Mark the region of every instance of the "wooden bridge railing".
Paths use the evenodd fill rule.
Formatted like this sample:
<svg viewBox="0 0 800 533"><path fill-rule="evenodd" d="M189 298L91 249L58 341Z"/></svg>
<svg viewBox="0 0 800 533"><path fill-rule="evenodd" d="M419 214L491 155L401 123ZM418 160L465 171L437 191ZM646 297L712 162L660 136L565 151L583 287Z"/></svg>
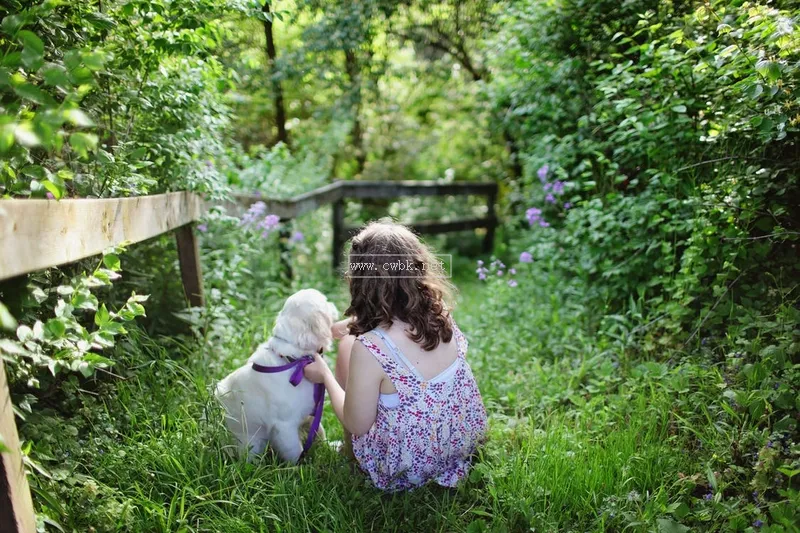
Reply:
<svg viewBox="0 0 800 533"><path fill-rule="evenodd" d="M454 182L448 183L417 181L393 181L389 182L369 181L338 181L288 200L271 200L252 195L236 195L238 205L246 207L260 201L266 203L266 212L276 214L283 220L293 219L328 204L333 204L333 267L337 268L341 262L344 243L358 231L358 226L347 226L345 222L345 201L349 199L359 200L368 199L388 199L415 196L454 196L477 195L487 197L487 215L483 218L473 218L441 222L431 221L413 223L410 227L420 234L434 234L486 228L482 249L487 253L492 249L497 221L495 209L498 187L496 183L467 182Z"/></svg>
<svg viewBox="0 0 800 533"><path fill-rule="evenodd" d="M203 306L203 284L197 244L192 226L210 207L199 195L184 191L151 196L111 199L30 200L26 199L0 200L0 281L43 269L66 264L101 253L106 248L125 243L136 243L175 230L181 274L186 298L192 306ZM333 204L333 265L338 266L345 242L358 228L345 226L345 200L352 199L389 198L415 196L487 195L488 212L486 218L439 222L422 222L411 225L420 233L437 233L487 228L483 243L484 251L491 251L497 222L494 205L497 197L497 183L380 182L338 181L287 200L266 199L251 195L239 195L228 206L240 209L262 200L267 206L267 212L277 215L284 221L298 217L327 204ZM35 520L30 492L26 477L3 361L0 356L0 435L7 450L0 454L0 533L35 533Z"/></svg>

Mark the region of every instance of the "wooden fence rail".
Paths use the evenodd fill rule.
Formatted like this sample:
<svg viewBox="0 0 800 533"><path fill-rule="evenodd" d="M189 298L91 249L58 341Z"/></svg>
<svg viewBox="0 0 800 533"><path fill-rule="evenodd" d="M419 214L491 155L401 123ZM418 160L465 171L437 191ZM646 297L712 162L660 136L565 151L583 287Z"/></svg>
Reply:
<svg viewBox="0 0 800 533"><path fill-rule="evenodd" d="M182 281L187 301L193 306L203 306L203 284L197 244L192 225L205 214L210 205L199 195L185 191L158 195L116 199L33 200L23 199L0 200L0 281L97 255L107 248L125 243L137 243L175 230ZM236 195L234 201L222 205L243 209L260 200L266 204L266 212L277 215L284 221L295 218L328 204L333 204L333 266L338 267L346 240L359 229L345 225L345 200L386 199L409 196L481 195L487 197L487 214L485 218L438 222L419 222L411 226L420 233L438 233L486 228L483 249L488 252L493 245L496 218L494 205L497 197L497 183L449 183L408 181L392 182L338 181L287 200L261 198L254 195ZM27 482L5 371L0 357L0 434L8 451L0 454L0 533L35 532L35 520L30 492Z"/></svg>

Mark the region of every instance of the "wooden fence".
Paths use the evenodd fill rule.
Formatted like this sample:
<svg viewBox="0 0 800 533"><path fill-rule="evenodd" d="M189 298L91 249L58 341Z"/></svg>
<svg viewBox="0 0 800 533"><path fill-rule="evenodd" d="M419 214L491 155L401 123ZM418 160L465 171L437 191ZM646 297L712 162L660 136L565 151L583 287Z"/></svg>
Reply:
<svg viewBox="0 0 800 533"><path fill-rule="evenodd" d="M33 200L22 199L0 200L0 281L44 269L69 263L101 253L106 248L124 243L136 243L175 230L181 275L186 298L192 306L203 306L202 273L193 225L210 207L199 195L187 191L159 195L117 199ZM277 215L284 221L295 218L328 204L333 204L333 267L339 266L345 242L358 228L345 225L345 200L386 199L411 196L483 195L487 197L487 214L485 218L438 222L419 222L411 226L420 233L439 233L485 228L484 252L492 249L496 224L495 205L498 187L496 183L380 182L339 181L287 200L266 199L251 195L240 195L227 207L246 208L258 201L266 203L266 212ZM0 454L0 533L35 533L35 518L2 358L0 358L0 432L7 450Z"/></svg>

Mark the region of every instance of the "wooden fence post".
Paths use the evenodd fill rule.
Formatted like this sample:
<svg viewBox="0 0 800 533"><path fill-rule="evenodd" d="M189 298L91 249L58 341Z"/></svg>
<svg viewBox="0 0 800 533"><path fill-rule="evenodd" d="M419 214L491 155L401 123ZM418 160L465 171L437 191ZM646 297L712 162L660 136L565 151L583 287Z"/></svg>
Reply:
<svg viewBox="0 0 800 533"><path fill-rule="evenodd" d="M497 225L495 204L497 199L497 187L493 191L488 194L487 205L488 206L487 217L490 221L483 241L483 253L489 253L493 250L496 224Z"/></svg>
<svg viewBox="0 0 800 533"><path fill-rule="evenodd" d="M282 223L279 229L279 248L281 268L283 273L287 280L291 280L293 276L293 272L291 262L291 253L289 247L289 242L291 238L291 233L289 224L291 224L291 220L287 220Z"/></svg>
<svg viewBox="0 0 800 533"><path fill-rule="evenodd" d="M333 209L332 222L333 230L332 253L332 266L335 271L340 267L344 245L347 239L345 231L345 203L342 198L333 203Z"/></svg>
<svg viewBox="0 0 800 533"><path fill-rule="evenodd" d="M20 445L3 362L0 357L0 432L5 446L9 451L0 454L0 530L4 533L35 533L36 525L29 485L25 473L23 461L20 451Z"/></svg>
<svg viewBox="0 0 800 533"><path fill-rule="evenodd" d="M176 229L176 240L181 274L185 295L187 299L192 307L202 307L204 304L202 274L198 244L193 228L193 224L187 224Z"/></svg>

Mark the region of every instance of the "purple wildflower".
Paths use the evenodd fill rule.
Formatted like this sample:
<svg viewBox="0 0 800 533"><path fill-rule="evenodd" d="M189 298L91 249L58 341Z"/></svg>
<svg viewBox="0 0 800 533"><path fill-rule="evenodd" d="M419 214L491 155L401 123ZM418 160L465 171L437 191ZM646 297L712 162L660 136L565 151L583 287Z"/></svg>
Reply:
<svg viewBox="0 0 800 533"><path fill-rule="evenodd" d="M548 165L544 165L538 169L537 173L539 180L543 183L545 183L547 176L549 172L549 167Z"/></svg>
<svg viewBox="0 0 800 533"><path fill-rule="evenodd" d="M484 263L482 260L478 260L477 263L478 266L481 267L485 264Z"/></svg>
<svg viewBox="0 0 800 533"><path fill-rule="evenodd" d="M272 214L268 214L259 224L258 227L263 230L262 233L262 237L267 237L271 231L277 228L280 222L280 218L276 215Z"/></svg>
<svg viewBox="0 0 800 533"><path fill-rule="evenodd" d="M552 191L554 194L559 195L563 194L565 186L564 182L560 181L555 181L553 184Z"/></svg>
<svg viewBox="0 0 800 533"><path fill-rule="evenodd" d="M266 212L267 207L265 203L260 201L251 205L247 212L243 216L239 224L243 226L248 226L254 223L263 216Z"/></svg>
<svg viewBox="0 0 800 533"><path fill-rule="evenodd" d="M509 272L511 275L515 275L516 273L516 269L512 268L509 271Z"/></svg>
<svg viewBox="0 0 800 533"><path fill-rule="evenodd" d="M532 226L541 220L541 213L542 213L541 209L536 208L532 207L526 210L526 217L530 225Z"/></svg>
<svg viewBox="0 0 800 533"><path fill-rule="evenodd" d="M763 521L759 520L761 519L757 519L753 522L753 526L757 528L761 528L763 525Z"/></svg>
<svg viewBox="0 0 800 533"><path fill-rule="evenodd" d="M568 210L572 208L572 203L570 202L566 202L563 204L563 208L566 210Z"/></svg>
<svg viewBox="0 0 800 533"><path fill-rule="evenodd" d="M516 280L512 279L511 279L509 280L508 281L508 286L514 288L515 286L516 288L518 284Z"/></svg>
<svg viewBox="0 0 800 533"><path fill-rule="evenodd" d="M553 184L551 183L546 183L545 185L544 183L543 189L546 191L551 191L553 187Z"/></svg>
<svg viewBox="0 0 800 533"><path fill-rule="evenodd" d="M503 271L502 270L498 270L497 272L497 276L499 276L499 277L503 275Z"/></svg>
<svg viewBox="0 0 800 533"><path fill-rule="evenodd" d="M707 501L709 501L713 499L713 494L712 492L708 492L708 493L704 495L704 499Z"/></svg>
<svg viewBox="0 0 800 533"><path fill-rule="evenodd" d="M47 199L53 199L55 198L53 194L54 193L48 192L46 194Z"/></svg>
<svg viewBox="0 0 800 533"><path fill-rule="evenodd" d="M299 231L295 231L292 235L290 240L293 242L302 242L304 239L304 235L303 233Z"/></svg>
<svg viewBox="0 0 800 533"><path fill-rule="evenodd" d="M197 230L203 233L207 232L208 228L206 224L201 224L197 226Z"/></svg>
<svg viewBox="0 0 800 533"><path fill-rule="evenodd" d="M486 274L484 272L480 272L478 275L478 279L481 280L485 280L486 278Z"/></svg>
<svg viewBox="0 0 800 533"><path fill-rule="evenodd" d="M533 262L533 258L531 253L525 251L520 254L519 261L522 263L531 263Z"/></svg>
<svg viewBox="0 0 800 533"><path fill-rule="evenodd" d="M556 202L556 200L553 194L552 193L548 193L545 199L548 203L555 204Z"/></svg>
<svg viewBox="0 0 800 533"><path fill-rule="evenodd" d="M545 228L550 226L550 224L543 219L542 219L540 220L539 221L539 226Z"/></svg>

